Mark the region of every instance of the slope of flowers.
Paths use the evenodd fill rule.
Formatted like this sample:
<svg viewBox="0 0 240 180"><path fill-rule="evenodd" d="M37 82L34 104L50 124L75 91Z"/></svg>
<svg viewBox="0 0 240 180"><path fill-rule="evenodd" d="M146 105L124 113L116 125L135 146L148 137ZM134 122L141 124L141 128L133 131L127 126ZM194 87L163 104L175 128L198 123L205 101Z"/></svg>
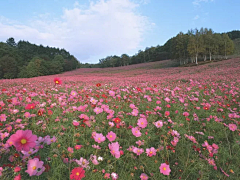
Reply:
<svg viewBox="0 0 240 180"><path fill-rule="evenodd" d="M110 68L106 72L101 69L81 69L63 74L58 77L49 76L27 79L0 80L0 179L77 179L166 179L240 179L240 96L240 59L233 59L225 61L194 67L160 69L140 68L133 67Z"/></svg>

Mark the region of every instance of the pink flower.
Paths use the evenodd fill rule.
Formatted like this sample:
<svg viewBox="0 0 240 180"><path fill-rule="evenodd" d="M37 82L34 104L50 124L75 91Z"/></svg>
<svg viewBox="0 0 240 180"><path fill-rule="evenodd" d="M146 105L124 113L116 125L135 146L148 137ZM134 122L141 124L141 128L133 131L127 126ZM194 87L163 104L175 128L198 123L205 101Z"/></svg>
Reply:
<svg viewBox="0 0 240 180"><path fill-rule="evenodd" d="M159 128L163 126L163 123L160 119L159 121L152 123L158 128Z"/></svg>
<svg viewBox="0 0 240 180"><path fill-rule="evenodd" d="M111 154L117 158L121 158L120 157L119 145L118 142L113 143L109 144L108 145L108 146L110 150Z"/></svg>
<svg viewBox="0 0 240 180"><path fill-rule="evenodd" d="M98 165L99 163L97 160L97 156L95 155L91 155L90 158L92 162L94 165Z"/></svg>
<svg viewBox="0 0 240 180"><path fill-rule="evenodd" d="M29 149L35 147L36 145L37 136L32 134L32 132L31 130L27 130L23 131L24 130L18 130L15 134L11 135L9 139L8 140L8 144L10 145L14 145L17 151L22 151L20 150L29 151Z"/></svg>
<svg viewBox="0 0 240 180"><path fill-rule="evenodd" d="M148 180L148 176L144 173L143 172L140 176L141 180Z"/></svg>
<svg viewBox="0 0 240 180"><path fill-rule="evenodd" d="M107 173L104 175L104 179L110 179L110 175L111 174Z"/></svg>
<svg viewBox="0 0 240 180"><path fill-rule="evenodd" d="M147 156L151 157L156 155L157 150L153 147L152 146L149 150L148 147L146 150Z"/></svg>
<svg viewBox="0 0 240 180"><path fill-rule="evenodd" d="M18 166L14 168L14 172L19 172L21 169L22 168Z"/></svg>
<svg viewBox="0 0 240 180"><path fill-rule="evenodd" d="M170 102L170 100L167 96L164 100L167 102Z"/></svg>
<svg viewBox="0 0 240 180"><path fill-rule="evenodd" d="M6 121L7 116L5 114L1 114L0 117L0 121L3 121L1 122Z"/></svg>
<svg viewBox="0 0 240 180"><path fill-rule="evenodd" d="M236 124L229 124L228 126L231 131L235 131L237 128Z"/></svg>
<svg viewBox="0 0 240 180"><path fill-rule="evenodd" d="M169 175L171 171L172 170L168 167L170 166L165 163L162 163L160 167L159 166L160 172L161 173L165 175Z"/></svg>
<svg viewBox="0 0 240 180"><path fill-rule="evenodd" d="M74 149L75 148L77 150L81 149L82 147L82 145L75 145Z"/></svg>
<svg viewBox="0 0 240 180"><path fill-rule="evenodd" d="M146 119L144 118L140 118L139 120L138 118L138 122L137 125L142 128L145 128L146 127L148 123Z"/></svg>
<svg viewBox="0 0 240 180"><path fill-rule="evenodd" d="M102 113L103 111L103 109L98 107L95 107L94 110L95 113L98 114Z"/></svg>
<svg viewBox="0 0 240 180"><path fill-rule="evenodd" d="M133 152L138 155L138 156L144 152L145 151L141 148L133 147Z"/></svg>
<svg viewBox="0 0 240 180"><path fill-rule="evenodd" d="M31 114L29 112L25 112L24 115L26 118L31 118Z"/></svg>
<svg viewBox="0 0 240 180"><path fill-rule="evenodd" d="M43 165L43 161L39 161L39 159L37 158L35 158L28 161L28 169L24 172L27 172L30 176L34 176L34 175L38 176L42 174L44 172L45 168Z"/></svg>
<svg viewBox="0 0 240 180"><path fill-rule="evenodd" d="M112 180L117 180L118 178L118 174L117 174L114 172L111 173Z"/></svg>
<svg viewBox="0 0 240 180"><path fill-rule="evenodd" d="M189 113L187 112L183 112L183 116L187 117L188 115L189 117Z"/></svg>
<svg viewBox="0 0 240 180"><path fill-rule="evenodd" d="M135 143L139 145L138 146L144 145L144 141L139 140Z"/></svg>
<svg viewBox="0 0 240 180"><path fill-rule="evenodd" d="M80 123L78 121L74 120L73 120L72 124L75 126L79 126Z"/></svg>
<svg viewBox="0 0 240 180"><path fill-rule="evenodd" d="M71 94L72 98L73 97L77 96L77 92L73 90L72 90L70 94Z"/></svg>
<svg viewBox="0 0 240 180"><path fill-rule="evenodd" d="M115 97L115 92L111 90L109 91L109 95L113 97L114 95Z"/></svg>
<svg viewBox="0 0 240 180"><path fill-rule="evenodd" d="M96 133L94 137L94 139L96 142L100 143L104 141L105 141L106 137L105 139L105 135L104 137L102 133Z"/></svg>
<svg viewBox="0 0 240 180"><path fill-rule="evenodd" d="M110 142L114 141L116 138L116 134L114 132L110 131L111 132L108 132L107 136L106 136Z"/></svg>
<svg viewBox="0 0 240 180"><path fill-rule="evenodd" d="M92 145L93 148L97 149L101 149L102 148L98 145L94 145L96 144Z"/></svg>
<svg viewBox="0 0 240 180"><path fill-rule="evenodd" d="M83 168L87 168L89 163L87 160L82 157L81 156L80 160L75 160L76 163Z"/></svg>
<svg viewBox="0 0 240 180"><path fill-rule="evenodd" d="M14 177L14 180L21 180L21 174L18 174L18 175Z"/></svg>
<svg viewBox="0 0 240 180"><path fill-rule="evenodd" d="M165 111L165 116L169 116L170 114L170 112L169 111Z"/></svg>
<svg viewBox="0 0 240 180"><path fill-rule="evenodd" d="M139 131L138 127L134 127L136 128L132 128L132 134L136 137L140 137L141 136L141 132Z"/></svg>
<svg viewBox="0 0 240 180"><path fill-rule="evenodd" d="M132 116L138 116L139 111L137 109L133 109L132 113L131 111Z"/></svg>
<svg viewBox="0 0 240 180"><path fill-rule="evenodd" d="M67 149L69 153L74 153L73 149L74 148L68 147L68 149Z"/></svg>
<svg viewBox="0 0 240 180"><path fill-rule="evenodd" d="M3 139L9 136L9 133L5 132L6 133L0 133L1 140L3 141Z"/></svg>
<svg viewBox="0 0 240 180"><path fill-rule="evenodd" d="M129 107L134 110L135 108L136 110L136 106L134 104L130 104L130 106Z"/></svg>

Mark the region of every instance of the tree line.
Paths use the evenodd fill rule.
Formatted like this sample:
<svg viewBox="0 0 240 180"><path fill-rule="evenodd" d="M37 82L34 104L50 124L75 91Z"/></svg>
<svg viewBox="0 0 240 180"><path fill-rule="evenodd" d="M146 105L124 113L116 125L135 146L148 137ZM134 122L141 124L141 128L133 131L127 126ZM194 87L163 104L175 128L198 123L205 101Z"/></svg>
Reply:
<svg viewBox="0 0 240 180"><path fill-rule="evenodd" d="M0 41L0 79L27 78L40 76L47 75L57 74L63 72L72 70L80 67L80 64L76 58L64 49L55 48L51 47L45 47L42 45L38 45L32 44L27 41L20 40L17 44L14 39L15 38L11 38L7 39L6 43Z"/></svg>
<svg viewBox="0 0 240 180"><path fill-rule="evenodd" d="M198 64L198 60L202 61L225 58L234 53L234 48L239 41L240 35L240 31L235 30L227 33L214 33L212 29L204 28L199 29L192 29L185 33L181 32L167 41L163 46L159 45L155 47L148 47L144 50L139 50L135 55L131 56L124 54L120 56L115 55L100 59L98 64L86 64L81 67L111 67L126 66L131 64L135 64L147 62L151 62L165 60L170 59L178 61L180 65L190 63L194 63Z"/></svg>

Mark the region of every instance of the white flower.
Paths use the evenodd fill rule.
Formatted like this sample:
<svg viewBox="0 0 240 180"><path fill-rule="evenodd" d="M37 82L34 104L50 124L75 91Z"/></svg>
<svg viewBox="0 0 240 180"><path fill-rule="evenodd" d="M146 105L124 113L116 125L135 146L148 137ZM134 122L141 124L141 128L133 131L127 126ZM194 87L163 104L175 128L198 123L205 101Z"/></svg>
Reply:
<svg viewBox="0 0 240 180"><path fill-rule="evenodd" d="M98 161L103 161L103 157L99 156L98 159Z"/></svg>

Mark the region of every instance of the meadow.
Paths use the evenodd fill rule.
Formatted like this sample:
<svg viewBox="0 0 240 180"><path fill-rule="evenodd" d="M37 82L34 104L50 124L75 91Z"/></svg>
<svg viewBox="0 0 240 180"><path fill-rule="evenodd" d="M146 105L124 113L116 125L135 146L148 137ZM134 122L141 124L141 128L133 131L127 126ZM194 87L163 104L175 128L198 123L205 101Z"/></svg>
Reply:
<svg viewBox="0 0 240 180"><path fill-rule="evenodd" d="M191 179L205 180L210 179L240 179L240 64L240 58L227 60L191 67L168 67L169 61L165 61L114 68L96 69L79 69L61 74L25 79L0 80L0 179L7 180L30 180L85 179L92 180L99 179L128 180Z"/></svg>

